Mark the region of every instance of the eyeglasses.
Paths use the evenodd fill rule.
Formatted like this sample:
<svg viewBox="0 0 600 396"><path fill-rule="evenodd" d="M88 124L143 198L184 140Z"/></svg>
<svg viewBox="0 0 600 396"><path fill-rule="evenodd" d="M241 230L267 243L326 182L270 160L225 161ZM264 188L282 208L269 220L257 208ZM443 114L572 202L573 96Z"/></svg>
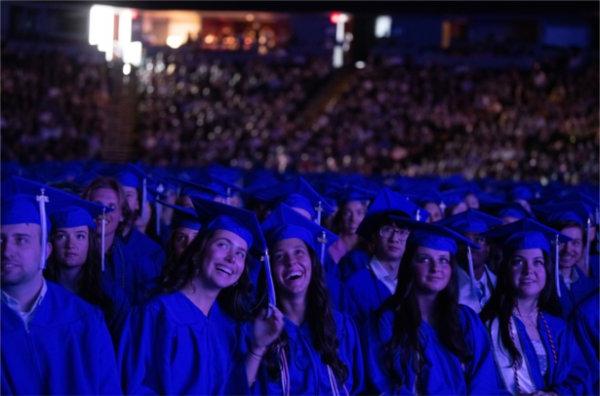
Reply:
<svg viewBox="0 0 600 396"><path fill-rule="evenodd" d="M379 229L379 234L381 237L388 238L394 235L394 234L398 234L401 238L405 238L409 236L410 231L406 229L403 229L391 226L384 226Z"/></svg>

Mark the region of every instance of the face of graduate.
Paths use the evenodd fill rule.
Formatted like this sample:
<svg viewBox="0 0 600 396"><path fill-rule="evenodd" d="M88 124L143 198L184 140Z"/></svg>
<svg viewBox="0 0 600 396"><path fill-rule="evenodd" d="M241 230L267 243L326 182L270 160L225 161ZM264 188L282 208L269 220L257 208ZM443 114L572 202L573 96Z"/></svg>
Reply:
<svg viewBox="0 0 600 396"><path fill-rule="evenodd" d="M136 188L128 186L123 186L123 190L128 204L130 209L135 212L139 212L140 208L138 197L138 192Z"/></svg>
<svg viewBox="0 0 600 396"><path fill-rule="evenodd" d="M286 295L301 296L305 296L310 283L312 272L312 265L309 251L305 243L300 238L288 238L280 241L276 244L272 254L272 263L274 277L280 291Z"/></svg>
<svg viewBox="0 0 600 396"><path fill-rule="evenodd" d="M225 230L216 230L213 235L208 241L204 250L203 261L200 277L203 282L211 288L222 289L231 286L236 283L242 274L244 269L248 246L245 240L233 232Z"/></svg>
<svg viewBox="0 0 600 396"><path fill-rule="evenodd" d="M1 272L1 282L3 286L13 286L26 285L43 275L40 269L41 247L41 228L39 224L20 223L22 224L4 225L0 227L0 235L2 246L2 260L0 264ZM48 242L47 249L47 255L51 253L52 247Z"/></svg>
<svg viewBox="0 0 600 396"><path fill-rule="evenodd" d="M571 240L562 244L561 245L559 255L559 264L561 268L571 268L579 262L583 256L584 246L582 230L578 227L573 226L573 227L562 228L561 233L571 238Z"/></svg>
<svg viewBox="0 0 600 396"><path fill-rule="evenodd" d="M406 241L410 233L409 230L400 228L392 224L387 224L380 227L377 235L375 252L378 259L384 261L398 261L402 258L406 245Z"/></svg>
<svg viewBox="0 0 600 396"><path fill-rule="evenodd" d="M343 206L341 215L342 221L342 232L345 234L355 234L360 224L364 218L366 213L366 205L359 201L349 201Z"/></svg>
<svg viewBox="0 0 600 396"><path fill-rule="evenodd" d="M511 277L511 282L519 297L526 298L537 298L545 286L546 280L545 258L541 249L537 248L525 249L515 251L512 256L510 261Z"/></svg>
<svg viewBox="0 0 600 396"><path fill-rule="evenodd" d="M470 193L465 196L464 200L468 208L475 209L479 209L480 205L478 197L474 194Z"/></svg>
<svg viewBox="0 0 600 396"><path fill-rule="evenodd" d="M490 247L486 239L478 234L469 232L464 235L471 240L471 241L480 246L480 249L471 249L474 267L484 266L488 260L490 251Z"/></svg>
<svg viewBox="0 0 600 396"><path fill-rule="evenodd" d="M415 278L415 282L417 289L426 294L437 294L446 288L451 278L452 271L451 262L451 257L448 251L433 249L420 246L416 250L412 263L414 267Z"/></svg>
<svg viewBox="0 0 600 396"><path fill-rule="evenodd" d="M80 227L60 228L53 233L52 243L56 258L61 266L72 267L78 267L83 265L87 258L89 247L89 228L86 226L78 226Z"/></svg>
<svg viewBox="0 0 600 396"><path fill-rule="evenodd" d="M109 235L114 234L123 218L121 206L119 203L117 192L109 188L99 188L91 192L89 200L98 203L102 204L114 210L108 213L103 217L106 219L105 226L105 233ZM96 222L99 232L101 229L101 221L99 217Z"/></svg>
<svg viewBox="0 0 600 396"><path fill-rule="evenodd" d="M427 221L430 223L435 222L442 219L442 213L438 205L434 202L429 202L424 205L424 209L428 211L430 215Z"/></svg>
<svg viewBox="0 0 600 396"><path fill-rule="evenodd" d="M198 230L196 230L184 227L179 227L174 231L173 238L173 245L174 253L176 257L180 257L185 249L198 234Z"/></svg>

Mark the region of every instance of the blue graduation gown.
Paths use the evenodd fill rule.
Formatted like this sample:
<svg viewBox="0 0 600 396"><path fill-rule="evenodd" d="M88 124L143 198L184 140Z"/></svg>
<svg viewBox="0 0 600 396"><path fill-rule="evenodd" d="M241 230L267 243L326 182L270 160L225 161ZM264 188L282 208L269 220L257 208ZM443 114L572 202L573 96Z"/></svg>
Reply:
<svg viewBox="0 0 600 396"><path fill-rule="evenodd" d="M355 248L342 257L338 265L339 270L338 271L340 279L344 282L352 275L356 272L361 269L366 268L371 259L372 255L368 252L364 250L359 248Z"/></svg>
<svg viewBox="0 0 600 396"><path fill-rule="evenodd" d="M599 363L600 333L599 329L600 323L600 310L599 297L598 293L594 293L586 299L575 309L571 319L571 324L574 329L575 336L591 373L591 389L589 390L591 394L600 394Z"/></svg>
<svg viewBox="0 0 600 396"><path fill-rule="evenodd" d="M416 359L413 353L408 360L403 360L401 351L394 352L393 374L401 380L397 384L386 371L382 353L383 347L391 338L393 323L393 311L387 310L378 318L373 315L369 326L367 341L369 345L365 346L367 374L375 393L402 394L444 394L499 394L506 393L503 389L494 362L488 335L483 325L473 310L460 304L459 309L460 322L467 346L475 357L463 367L457 357L443 346L434 328L426 322L422 322L419 329L421 342L424 347L424 367L418 378L415 371Z"/></svg>
<svg viewBox="0 0 600 396"><path fill-rule="evenodd" d="M570 289L567 288L561 275L560 278L560 288L561 294L560 301L563 319L567 320L571 315L575 307L587 297L598 289L598 284L593 279L586 276L583 273L578 267L574 267L574 271L576 271L578 276L577 281L571 284Z"/></svg>
<svg viewBox="0 0 600 396"><path fill-rule="evenodd" d="M5 395L12 394L121 394L113 345L101 312L94 307L60 286L47 281L47 292L41 303L36 309L30 322L26 328L24 323L16 313L2 302L1 341L2 366L1 371L1 393Z"/></svg>
<svg viewBox="0 0 600 396"><path fill-rule="evenodd" d="M290 376L290 394L332 394L327 367L322 361L320 355L314 348L310 330L306 322L299 327L285 317L284 329L287 333L289 342L289 352L287 356ZM337 378L338 391L344 395L343 386L351 394L355 394L361 391L363 387L364 369L361 348L356 328L351 319L337 311L333 311L339 345L339 356L348 369L348 377L344 384ZM260 368L252 390L254 394L282 394L281 380L269 377L264 363Z"/></svg>
<svg viewBox="0 0 600 396"><path fill-rule="evenodd" d="M156 289L158 280L165 260L165 254L161 247L134 227L126 238L117 235L107 256L106 269L102 275L108 281L114 283L123 289L128 301L133 305L138 305L144 303Z"/></svg>
<svg viewBox="0 0 600 396"><path fill-rule="evenodd" d="M379 308L383 302L389 298L392 294L388 288L375 276L371 270L366 267L357 271L344 283L341 303L342 311L350 315L359 326L366 324L370 316L371 312Z"/></svg>
<svg viewBox="0 0 600 396"><path fill-rule="evenodd" d="M118 348L118 361L121 369L123 390L127 393L136 394L144 393L161 394L216 394L247 393L248 389L245 368L245 360L240 347L243 336L241 325L224 312L216 301L207 317L181 292L157 296L146 305L133 310L125 324Z"/></svg>
<svg viewBox="0 0 600 396"><path fill-rule="evenodd" d="M546 375L542 376L536 352L530 339L526 332L525 326L518 318L514 317L518 335L523 351L524 359L529 369L533 382L538 390L552 391L560 395L565 394L581 395L588 394L590 381L588 369L572 332L567 326L566 321L543 312L552 338L551 342L540 314L537 325L542 343L546 352L547 362L547 370ZM557 363L553 359L552 345L554 345L557 355Z"/></svg>

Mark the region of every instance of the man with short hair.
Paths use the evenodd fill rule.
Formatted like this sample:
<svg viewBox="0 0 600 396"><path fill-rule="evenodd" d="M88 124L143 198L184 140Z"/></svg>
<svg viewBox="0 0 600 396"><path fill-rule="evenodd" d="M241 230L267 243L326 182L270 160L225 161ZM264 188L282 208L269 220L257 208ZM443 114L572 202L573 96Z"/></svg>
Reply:
<svg viewBox="0 0 600 396"><path fill-rule="evenodd" d="M121 394L113 345L100 310L85 302L65 289L44 279L42 272L43 265L51 251L51 244L47 243L44 250L42 244L44 233L37 203L28 195L16 195L2 200L0 235L2 244L1 285L2 292L1 351L2 364L0 378L0 389L2 394Z"/></svg>

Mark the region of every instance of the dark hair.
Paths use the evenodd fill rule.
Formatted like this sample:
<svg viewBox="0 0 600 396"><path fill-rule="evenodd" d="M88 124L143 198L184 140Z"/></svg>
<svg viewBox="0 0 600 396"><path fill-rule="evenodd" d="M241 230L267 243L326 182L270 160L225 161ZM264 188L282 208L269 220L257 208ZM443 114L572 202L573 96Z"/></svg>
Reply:
<svg viewBox="0 0 600 396"><path fill-rule="evenodd" d="M110 309L111 304L110 299L106 296L101 287L100 249L96 233L88 227L88 241L89 245L86 259L82 266L79 278L77 284L77 295L89 302L102 308L103 310ZM53 249L44 272L45 278L58 283L62 267L57 258L55 249ZM53 240L58 229L54 229L51 240Z"/></svg>
<svg viewBox="0 0 600 396"><path fill-rule="evenodd" d="M159 282L163 292L169 293L177 291L181 289L191 280L198 276L201 272L202 260L209 242L214 234L215 230L204 230L199 233L186 248L178 260L164 269ZM221 308L222 308L236 320L241 321L249 320L254 309L253 289L249 274L248 263L251 259L248 254L243 272L237 282L233 285L222 289L219 293L217 299Z"/></svg>
<svg viewBox="0 0 600 396"><path fill-rule="evenodd" d="M484 323L490 322L497 317L499 321L499 330L502 342L508 351L511 357L513 366L515 363L519 368L522 363L522 357L515 345L512 339L510 331L510 321L517 299L515 287L512 285L511 262L514 251L505 251L497 273L497 284L490 299L481 311L480 316ZM554 272L554 266L552 261L547 253L543 251L544 261L544 266L546 274L546 282L542 290L538 299L538 308L540 312L544 311L557 316L561 314L560 304L555 291Z"/></svg>
<svg viewBox="0 0 600 396"><path fill-rule="evenodd" d="M343 201L340 202L338 209L333 216L331 222L332 229L336 234L341 234L342 230L343 222L343 214L344 210L348 204L348 203L353 202L360 202L364 207L366 216L366 211L368 207L368 201L364 200L354 199Z"/></svg>
<svg viewBox="0 0 600 396"><path fill-rule="evenodd" d="M587 227L585 224L581 224L576 221L572 220L568 220L566 221L562 221L556 222L550 225L553 228L557 230L561 231L566 228L571 228L569 227L577 228L581 231L582 235L582 240L585 245L587 238Z"/></svg>
<svg viewBox="0 0 600 396"><path fill-rule="evenodd" d="M323 362L330 366L337 379L344 382L348 379L349 370L338 355L339 344L334 317L327 288L325 284L322 266L315 253L308 245L307 247L312 265L311 278L307 292L305 319L309 327L314 348L319 354ZM284 330L276 341L268 348L265 358L267 369L272 378L280 378L278 351L282 348L289 350L287 334ZM258 290L266 290L265 272L261 271ZM260 301L267 303L266 291ZM279 294L277 283L274 290Z"/></svg>
<svg viewBox="0 0 600 396"><path fill-rule="evenodd" d="M397 276L398 281L395 293L383 303L376 313L380 317L386 310L390 310L394 313L392 337L384 346L382 352L382 361L386 364L384 368L393 380L400 383L402 379L396 376L393 369L394 359L399 347L404 351L403 360L408 360L409 356L414 353L424 357L424 351L419 339L419 328L422 321L421 314L417 300L414 282L414 266L412 262L418 248L417 244L409 242L401 261ZM458 290L456 276L457 265L452 254L451 258L452 272L451 278L445 289L437 294L434 307L432 326L435 328L441 343L464 363L468 362L472 358L472 354L466 345L460 323L458 305ZM421 359L420 366L416 367L417 375L423 367L423 359Z"/></svg>
<svg viewBox="0 0 600 396"><path fill-rule="evenodd" d="M82 195L85 199L90 200L93 192L99 189L105 188L112 190L116 193L123 218L117 229L117 234L122 235L126 231L128 227L132 225L135 218L135 214L131 210L128 204L121 184L115 179L111 177L106 177L102 176L95 179L86 187Z"/></svg>

